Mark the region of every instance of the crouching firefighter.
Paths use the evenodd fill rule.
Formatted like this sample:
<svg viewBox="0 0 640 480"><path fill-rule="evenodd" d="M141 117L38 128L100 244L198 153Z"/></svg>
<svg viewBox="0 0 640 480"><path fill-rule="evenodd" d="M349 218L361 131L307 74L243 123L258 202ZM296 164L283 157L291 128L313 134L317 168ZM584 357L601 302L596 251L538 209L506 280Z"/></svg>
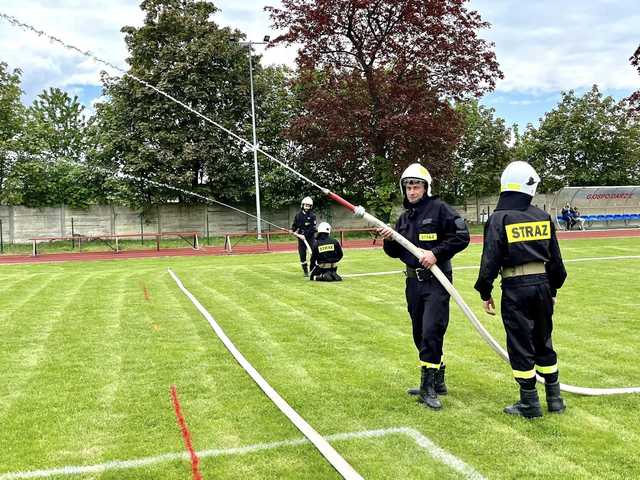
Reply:
<svg viewBox="0 0 640 480"><path fill-rule="evenodd" d="M530 418L543 416L536 387L536 370L545 380L546 399L549 412L562 413L565 409L565 404L561 396L556 352L552 344L552 318L557 291L563 284L567 275L561 256L554 225L549 214L530 204L541 178L527 162L517 161L508 165L501 176L501 192L497 206L485 225L483 250L479 275L474 288L479 291L486 313L495 314L495 305L491 294L494 280L500 273L502 277L502 289L501 312L507 339L507 348L514 377L520 388L520 400L504 409L505 413Z"/></svg>
<svg viewBox="0 0 640 480"><path fill-rule="evenodd" d="M311 211L313 207L313 200L307 196L301 200L301 210L296 214L292 226L292 230L298 237L298 251L304 277L308 277L309 273L307 261L307 245L311 246L313 242L316 229L316 215Z"/></svg>
<svg viewBox="0 0 640 480"><path fill-rule="evenodd" d="M310 262L311 266L310 280L321 281L342 281L342 279L337 273L337 265L343 256L343 252L340 243L336 240L330 237L331 229L330 223L322 222L317 226L317 237L312 245L312 253Z"/></svg>
<svg viewBox="0 0 640 480"><path fill-rule="evenodd" d="M443 356L443 343L449 320L449 305L450 295L428 269L435 264L441 269L448 279L452 281L451 258L469 245L470 236L465 221L447 204L431 194L432 175L421 165L416 163L409 166L403 173L400 180L400 187L404 197L405 212L400 215L395 227L396 231L422 250L422 257L418 259L398 243L392 240L392 231L388 228L379 229L378 233L384 238L384 252L392 258L399 258L406 266L406 298L412 325L414 345L418 351L421 368L421 387L408 390L409 395L415 395L426 406L433 409L440 409L442 405L438 396L447 394Z"/></svg>

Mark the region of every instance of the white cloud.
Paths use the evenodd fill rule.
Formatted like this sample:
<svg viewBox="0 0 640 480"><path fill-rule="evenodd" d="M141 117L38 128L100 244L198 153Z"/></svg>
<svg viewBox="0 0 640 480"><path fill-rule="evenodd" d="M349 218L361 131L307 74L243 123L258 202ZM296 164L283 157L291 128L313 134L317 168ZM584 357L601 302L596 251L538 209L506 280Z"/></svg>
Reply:
<svg viewBox="0 0 640 480"><path fill-rule="evenodd" d="M497 91L544 92L583 88L597 84L603 89L624 89L632 91L640 87L640 79L628 60L640 41L637 33L640 22L640 11L636 0L566 0L562 2L543 0L516 2L505 0L471 0L471 8L478 10L484 19L492 23L492 29L482 32L482 36L495 42L498 60L506 78L498 83Z"/></svg>
<svg viewBox="0 0 640 480"><path fill-rule="evenodd" d="M97 56L121 68L127 68L126 59L128 54L121 29L124 25L139 26L143 23L143 14L139 7L139 0L61 0L54 1L36 0L0 0L0 11L64 41L82 50L88 50ZM105 70L114 75L118 72L77 53L66 49L30 31L25 31L0 18L0 43L3 47L0 56L0 60L8 63L11 68L22 69L22 86L26 93L25 99L28 103L41 91L50 87L64 88L69 85L100 85L100 71ZM250 40L261 41L264 35L276 36L277 32L270 31L268 13L263 11L266 5L280 6L279 1L268 2L251 0L243 0L241 4L236 0L217 0L213 3L221 10L213 18L219 25L235 27L245 32ZM263 61L268 64L281 63L293 64L296 49L280 47L266 50L261 46L256 46L256 51L263 54Z"/></svg>

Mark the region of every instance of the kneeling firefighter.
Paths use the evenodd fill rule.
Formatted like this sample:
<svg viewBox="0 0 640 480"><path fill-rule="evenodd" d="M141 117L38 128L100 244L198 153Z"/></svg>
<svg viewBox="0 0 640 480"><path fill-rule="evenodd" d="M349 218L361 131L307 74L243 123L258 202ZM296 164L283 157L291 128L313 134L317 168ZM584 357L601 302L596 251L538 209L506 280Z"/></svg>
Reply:
<svg viewBox="0 0 640 480"><path fill-rule="evenodd" d="M330 237L331 229L330 223L323 222L318 225L318 234L312 245L312 253L310 262L311 266L310 280L321 281L341 281L342 279L337 273L337 265L343 256L343 252L340 243L336 240Z"/></svg>
<svg viewBox="0 0 640 480"><path fill-rule="evenodd" d="M409 395L416 395L425 406L438 410L443 407L438 396L447 394L443 356L443 343L449 320L449 305L450 295L428 269L436 263L447 278L452 281L452 257L467 247L470 237L466 223L454 209L431 193L432 176L422 165L415 163L406 168L400 179L400 187L404 197L405 212L400 215L395 227L396 231L422 250L423 256L419 259L392 239L392 229L382 228L377 231L384 239L384 252L391 257L400 259L406 266L406 297L408 310L411 317L414 343L418 352L421 368L421 387L408 390Z"/></svg>
<svg viewBox="0 0 640 480"><path fill-rule="evenodd" d="M517 161L509 164L502 174L500 197L493 214L489 217L484 230L484 244L479 274L475 287L480 294L485 312L495 315L495 305L491 294L494 280L500 273L502 277L502 289L501 312L507 339L507 349L514 377L520 388L520 400L504 409L504 413L530 418L543 416L536 388L536 370L545 380L546 399L549 412L560 413L565 410L565 404L561 396L556 352L552 344L552 318L557 291L563 284L567 275L561 256L553 221L548 213L530 204L541 178L527 162Z"/></svg>
<svg viewBox="0 0 640 480"><path fill-rule="evenodd" d="M302 269L305 277L309 275L307 260L307 245L311 246L316 230L316 215L312 212L313 204L313 200L307 196L301 200L301 209L295 216L292 226L292 231L298 238L298 251Z"/></svg>

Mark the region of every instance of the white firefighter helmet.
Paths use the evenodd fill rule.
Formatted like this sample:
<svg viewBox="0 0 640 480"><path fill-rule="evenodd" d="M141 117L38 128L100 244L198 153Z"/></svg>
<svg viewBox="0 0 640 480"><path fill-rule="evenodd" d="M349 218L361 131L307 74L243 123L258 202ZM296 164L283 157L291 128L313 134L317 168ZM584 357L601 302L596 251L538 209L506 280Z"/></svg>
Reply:
<svg viewBox="0 0 640 480"><path fill-rule="evenodd" d="M313 201L311 197L307 196L308 197L304 197L301 202L301 208L304 208L305 205L309 205L311 209L312 206L313 208Z"/></svg>
<svg viewBox="0 0 640 480"><path fill-rule="evenodd" d="M331 232L331 227L329 223L325 222L321 222L318 226L317 228L317 232L320 233L325 233L330 234Z"/></svg>
<svg viewBox="0 0 640 480"><path fill-rule="evenodd" d="M522 161L514 161L506 167L501 176L501 192L505 192L510 191L524 193L533 197L535 195L537 187L541 179L533 167L529 163Z"/></svg>
<svg viewBox="0 0 640 480"><path fill-rule="evenodd" d="M425 182L427 196L431 196L431 188L432 178L428 170L419 163L415 163L408 166L404 171L401 176L400 180L400 184L401 192L406 196L404 186L406 182L412 180L417 180Z"/></svg>

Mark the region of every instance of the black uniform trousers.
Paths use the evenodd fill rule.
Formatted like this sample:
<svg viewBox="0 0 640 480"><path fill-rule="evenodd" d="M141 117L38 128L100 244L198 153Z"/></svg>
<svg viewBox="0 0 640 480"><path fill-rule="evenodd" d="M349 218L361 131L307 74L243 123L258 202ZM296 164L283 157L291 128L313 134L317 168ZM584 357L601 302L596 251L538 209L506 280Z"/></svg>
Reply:
<svg viewBox="0 0 640 480"><path fill-rule="evenodd" d="M423 281L413 278L406 278L406 297L408 309L412 322L413 337L415 345L419 353L419 357L422 364L434 368L439 368L443 354L443 343L449 320L449 305L450 295L431 272L424 272L425 277ZM443 272L448 279L452 282L452 272Z"/></svg>
<svg viewBox="0 0 640 480"><path fill-rule="evenodd" d="M301 264L302 263L307 263L307 249L306 245L304 241L300 239L298 239L298 251ZM313 233L310 237L305 235L305 237L310 246L312 245L313 239Z"/></svg>
<svg viewBox="0 0 640 480"><path fill-rule="evenodd" d="M552 321L553 309L553 302L549 284L546 274L538 274L505 278L502 282L502 293L501 308L503 322L507 336L507 348L511 365L517 383L528 385L532 382L535 386L535 370L551 381L557 378L557 355L553 348L551 336L553 327Z"/></svg>

